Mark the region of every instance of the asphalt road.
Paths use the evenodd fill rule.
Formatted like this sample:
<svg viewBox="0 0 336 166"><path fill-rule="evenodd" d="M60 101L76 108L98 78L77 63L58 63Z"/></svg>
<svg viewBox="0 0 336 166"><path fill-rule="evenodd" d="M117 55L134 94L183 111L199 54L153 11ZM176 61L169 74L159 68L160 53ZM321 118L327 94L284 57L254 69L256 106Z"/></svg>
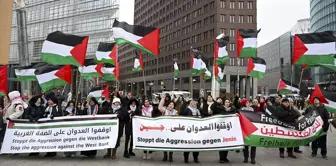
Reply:
<svg viewBox="0 0 336 166"><path fill-rule="evenodd" d="M163 156L162 152L156 152L152 154L152 160L143 160L142 157L143 153L140 151L136 151L136 156L129 159L123 158L123 148L118 148L117 160L107 159L103 159L102 157L106 151L99 151L97 157L91 159L78 156L74 158L65 158L63 153L58 153L57 157L52 158L36 157L28 157L27 154L21 154L17 156L0 156L0 166L111 166L109 165L118 166L167 166L172 165L177 166L182 165L201 165L205 166L230 165L236 166L251 165L253 164L243 164L243 156L242 152L238 153L234 152L229 152L229 157L230 163L224 164L220 164L217 152L200 153L199 159L201 163L197 164L193 163L191 153L190 156L190 164L185 164L183 161L183 153L174 153L174 162L172 163L161 161ZM315 158L309 158L311 151L310 147L301 147L303 154L297 154L298 159L287 158L283 159L279 158L279 154L278 149L257 148L257 165L264 166L303 166L336 166L336 131L333 127L333 131L328 133L328 160L322 159L320 154Z"/></svg>

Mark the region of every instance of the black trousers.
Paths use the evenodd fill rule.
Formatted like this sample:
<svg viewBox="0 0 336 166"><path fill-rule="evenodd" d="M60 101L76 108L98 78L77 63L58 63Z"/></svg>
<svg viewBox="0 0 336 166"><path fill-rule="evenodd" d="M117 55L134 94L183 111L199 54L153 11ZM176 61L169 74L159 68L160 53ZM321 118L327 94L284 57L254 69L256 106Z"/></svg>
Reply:
<svg viewBox="0 0 336 166"><path fill-rule="evenodd" d="M194 160L197 159L198 159L199 153L200 152L192 152ZM187 160L189 159L189 153L191 152L184 152L183 156L184 154L184 159Z"/></svg>
<svg viewBox="0 0 336 166"><path fill-rule="evenodd" d="M115 148L118 148L120 145L120 141L122 136L123 136L124 130L125 128L125 136L126 134L125 143L125 150L129 150L132 151L133 145L132 127L132 123L126 123L120 122L119 125L118 137L117 142ZM128 145L130 141L130 149L128 149Z"/></svg>
<svg viewBox="0 0 336 166"><path fill-rule="evenodd" d="M219 155L220 161L222 161L226 159L227 159L228 153L228 151L219 151Z"/></svg>
<svg viewBox="0 0 336 166"><path fill-rule="evenodd" d="M251 147L249 146L244 146L244 151L243 149L244 157L245 158L249 158L249 147L250 147L251 151L250 157L252 158L250 159L255 159L256 155L256 147L251 146Z"/></svg>
<svg viewBox="0 0 336 166"><path fill-rule="evenodd" d="M289 148L287 148L287 152L289 153L293 153L293 147ZM279 148L280 153L284 153L285 149L286 148Z"/></svg>
<svg viewBox="0 0 336 166"><path fill-rule="evenodd" d="M324 135L318 138L314 141L312 143L312 154L315 154L316 156L318 148L321 148L321 155L326 155L327 153L327 135Z"/></svg>

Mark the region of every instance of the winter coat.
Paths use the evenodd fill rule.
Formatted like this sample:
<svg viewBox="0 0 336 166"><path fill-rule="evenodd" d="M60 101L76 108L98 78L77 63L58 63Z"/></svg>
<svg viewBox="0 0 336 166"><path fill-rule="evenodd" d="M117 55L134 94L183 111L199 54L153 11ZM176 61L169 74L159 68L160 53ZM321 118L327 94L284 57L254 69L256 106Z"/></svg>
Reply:
<svg viewBox="0 0 336 166"><path fill-rule="evenodd" d="M45 107L43 105L37 106L34 104L35 105L31 105L29 109L27 109L27 115L26 119L29 119L32 123L32 121L36 121L41 118L43 118L45 111Z"/></svg>
<svg viewBox="0 0 336 166"><path fill-rule="evenodd" d="M329 124L328 120L332 117L330 117L330 113L327 110L323 104L320 104L318 107L314 106L307 108L308 109L304 112L306 113L310 112L314 110L316 110L319 114L321 117L323 121L323 125L322 127L324 132L327 132L329 128Z"/></svg>
<svg viewBox="0 0 336 166"><path fill-rule="evenodd" d="M293 123L301 116L300 112L297 111L289 107L285 107L284 105L279 106L281 107L276 107L276 111L275 114L277 118L278 116L278 120L279 120L286 123Z"/></svg>
<svg viewBox="0 0 336 166"><path fill-rule="evenodd" d="M129 100L129 103L125 106L127 107L123 107L119 109L118 114L119 122L123 123L127 123L131 121L131 117L135 115L135 112L139 112L140 111L139 108L140 110L139 102L135 99L131 99L133 100ZM131 110L130 107L130 106L132 102L136 102L136 110L133 112L130 113L127 111Z"/></svg>
<svg viewBox="0 0 336 166"><path fill-rule="evenodd" d="M233 114L237 113L237 109L236 111L235 107L232 107L226 108L222 105L216 102L214 102L211 107L212 110L214 115L224 115Z"/></svg>

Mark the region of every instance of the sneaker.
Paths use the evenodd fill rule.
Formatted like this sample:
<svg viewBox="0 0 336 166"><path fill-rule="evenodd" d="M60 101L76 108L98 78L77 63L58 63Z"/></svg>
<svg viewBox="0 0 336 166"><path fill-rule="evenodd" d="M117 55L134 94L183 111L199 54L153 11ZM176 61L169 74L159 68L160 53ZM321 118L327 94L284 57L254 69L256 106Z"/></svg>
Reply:
<svg viewBox="0 0 336 166"><path fill-rule="evenodd" d="M223 163L229 163L230 161L226 158L222 160L225 162Z"/></svg>
<svg viewBox="0 0 336 166"><path fill-rule="evenodd" d="M248 163L248 158L244 158L244 162L243 160L244 163Z"/></svg>
<svg viewBox="0 0 336 166"><path fill-rule="evenodd" d="M150 159L152 158L150 154L148 154L146 159L148 160L152 160Z"/></svg>
<svg viewBox="0 0 336 166"><path fill-rule="evenodd" d="M135 156L135 153L131 151L129 151L129 155L133 157Z"/></svg>
<svg viewBox="0 0 336 166"><path fill-rule="evenodd" d="M130 158L130 156L128 152L129 151L124 151L124 153L123 157L126 158Z"/></svg>
<svg viewBox="0 0 336 166"><path fill-rule="evenodd" d="M317 156L317 154L312 154L311 153L310 158L313 158Z"/></svg>
<svg viewBox="0 0 336 166"><path fill-rule="evenodd" d="M256 164L256 160L255 159L251 159L251 164Z"/></svg>
<svg viewBox="0 0 336 166"><path fill-rule="evenodd" d="M302 153L302 151L298 149L293 151L296 153Z"/></svg>
<svg viewBox="0 0 336 166"><path fill-rule="evenodd" d="M326 155L322 155L322 158L326 160L328 160L328 157Z"/></svg>
<svg viewBox="0 0 336 166"><path fill-rule="evenodd" d="M148 159L147 158L147 154L144 154L143 159L144 160Z"/></svg>

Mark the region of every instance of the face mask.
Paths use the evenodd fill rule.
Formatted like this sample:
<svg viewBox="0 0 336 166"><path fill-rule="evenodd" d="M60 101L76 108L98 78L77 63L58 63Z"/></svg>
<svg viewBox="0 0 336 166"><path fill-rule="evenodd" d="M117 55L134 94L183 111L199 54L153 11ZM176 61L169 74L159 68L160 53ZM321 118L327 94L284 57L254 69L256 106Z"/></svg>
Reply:
<svg viewBox="0 0 336 166"><path fill-rule="evenodd" d="M134 106L130 105L130 109L133 111L137 110L136 109L136 106Z"/></svg>
<svg viewBox="0 0 336 166"><path fill-rule="evenodd" d="M35 103L36 106L40 106L42 104L40 103Z"/></svg>
<svg viewBox="0 0 336 166"><path fill-rule="evenodd" d="M118 110L122 107L119 105L112 105L113 112L114 111Z"/></svg>

